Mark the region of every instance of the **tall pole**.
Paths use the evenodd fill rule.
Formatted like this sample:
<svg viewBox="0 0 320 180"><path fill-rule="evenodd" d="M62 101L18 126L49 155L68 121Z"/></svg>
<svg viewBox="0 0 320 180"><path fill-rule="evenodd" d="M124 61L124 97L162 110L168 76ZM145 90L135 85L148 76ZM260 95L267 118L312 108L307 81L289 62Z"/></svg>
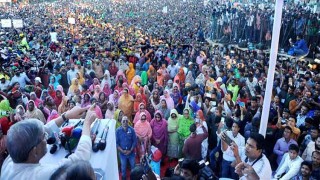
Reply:
<svg viewBox="0 0 320 180"><path fill-rule="evenodd" d="M269 64L267 77L267 81L265 94L264 98L262 114L260 125L259 133L263 135L264 136L266 136L266 132L267 128L269 114L270 108L271 99L273 86L274 76L277 58L278 49L280 32L281 26L282 14L282 10L284 2L284 0L276 0L275 9L274 19L272 35L271 49L270 51Z"/></svg>

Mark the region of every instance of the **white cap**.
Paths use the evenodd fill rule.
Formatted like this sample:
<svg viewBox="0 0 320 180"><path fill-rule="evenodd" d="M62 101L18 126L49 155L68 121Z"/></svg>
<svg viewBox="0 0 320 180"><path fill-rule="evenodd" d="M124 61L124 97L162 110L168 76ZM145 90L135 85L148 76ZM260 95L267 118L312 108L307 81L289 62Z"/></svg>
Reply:
<svg viewBox="0 0 320 180"><path fill-rule="evenodd" d="M217 82L222 82L222 78L220 77L218 77L216 81Z"/></svg>
<svg viewBox="0 0 320 180"><path fill-rule="evenodd" d="M41 80L41 78L40 77L36 77L35 80L36 81L40 81L38 82L42 83Z"/></svg>
<svg viewBox="0 0 320 180"><path fill-rule="evenodd" d="M194 63L190 62L189 61L188 65L192 65Z"/></svg>

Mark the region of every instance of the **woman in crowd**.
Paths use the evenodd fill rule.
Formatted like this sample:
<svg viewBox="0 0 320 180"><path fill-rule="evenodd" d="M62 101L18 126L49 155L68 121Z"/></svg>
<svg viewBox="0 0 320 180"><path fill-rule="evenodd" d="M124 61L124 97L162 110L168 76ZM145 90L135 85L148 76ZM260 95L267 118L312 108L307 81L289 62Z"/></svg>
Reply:
<svg viewBox="0 0 320 180"><path fill-rule="evenodd" d="M106 107L107 107L105 115L106 120L107 119L112 119L113 118L115 113L115 109L114 105L112 101L110 101L108 102Z"/></svg>
<svg viewBox="0 0 320 180"><path fill-rule="evenodd" d="M101 108L102 114L105 114L107 109L108 98L105 94L104 92L100 92L98 96L98 98L97 98L94 96L97 100L97 105Z"/></svg>
<svg viewBox="0 0 320 180"><path fill-rule="evenodd" d="M129 93L128 89L124 89L121 96L120 97L118 107L120 109L123 111L125 116L127 116L131 123L132 123L133 107L134 100L132 96Z"/></svg>
<svg viewBox="0 0 320 180"><path fill-rule="evenodd" d="M168 136L168 125L166 120L164 119L162 114L161 111L156 111L156 112L153 119L151 120L150 125L152 130L152 134L151 143L160 150L164 158L167 152Z"/></svg>
<svg viewBox="0 0 320 180"><path fill-rule="evenodd" d="M56 90L58 85L61 85L59 83L54 76L51 76L50 80L50 84L49 85L53 86L53 89Z"/></svg>
<svg viewBox="0 0 320 180"><path fill-rule="evenodd" d="M140 103L139 106L139 111L135 114L133 122L134 124L137 123L140 118L141 113L145 113L146 117L148 122L151 122L151 118L152 119L150 114L146 109L146 105L144 103Z"/></svg>
<svg viewBox="0 0 320 180"><path fill-rule="evenodd" d="M76 91L79 90L77 91L82 91L82 88L80 84L79 85L79 80L75 78L71 80L73 81L72 82L69 88L68 93L68 97L70 97L76 95Z"/></svg>
<svg viewBox="0 0 320 180"><path fill-rule="evenodd" d="M103 115L100 107L97 102L97 99L93 98L91 98L90 101L90 105L96 104L96 107L95 105L94 110L96 114L97 118L102 119L103 119L104 116Z"/></svg>
<svg viewBox="0 0 320 180"><path fill-rule="evenodd" d="M139 106L141 103L146 104L146 103L142 98L142 96L139 92L138 94L137 92L136 97L134 101L134 116L139 110Z"/></svg>
<svg viewBox="0 0 320 180"><path fill-rule="evenodd" d="M152 92L152 96L149 99L147 106L147 110L148 110L150 114L154 114L157 109L159 109L160 105L160 97L158 91L159 90L155 90Z"/></svg>
<svg viewBox="0 0 320 180"><path fill-rule="evenodd" d="M121 125L122 118L124 115L123 111L119 109L116 109L114 113L114 115L113 119L117 120L116 121L116 128L120 127Z"/></svg>
<svg viewBox="0 0 320 180"><path fill-rule="evenodd" d="M62 101L58 108L58 113L61 114L62 114L68 110L69 110L68 100L69 102L69 100L67 96L64 96Z"/></svg>
<svg viewBox="0 0 320 180"><path fill-rule="evenodd" d="M101 85L100 85L102 89L102 90L106 95L107 96L111 95L112 93L111 86L112 86L111 82L110 73L107 69L104 74L104 77L102 81L101 80Z"/></svg>
<svg viewBox="0 0 320 180"><path fill-rule="evenodd" d="M152 131L150 124L147 120L146 117L145 113L142 112L140 115L140 119L138 121L134 126L134 130L135 130L138 140L137 145L137 152L139 159L144 156L146 152L149 152L151 143Z"/></svg>
<svg viewBox="0 0 320 180"><path fill-rule="evenodd" d="M128 84L131 84L131 82L133 79L135 75L135 71L133 63L129 63L129 68L126 72L126 76L128 81Z"/></svg>
<svg viewBox="0 0 320 180"><path fill-rule="evenodd" d="M178 132L178 124L180 116L176 110L174 109L172 109L170 113L170 116L168 120L168 149L167 154L169 157L170 158L179 158L179 147L181 148L179 145L179 136L177 130Z"/></svg>
<svg viewBox="0 0 320 180"><path fill-rule="evenodd" d="M61 91L60 90L56 90L56 95L54 99L54 104L55 102L56 107L59 107L61 103L63 100L63 96Z"/></svg>
<svg viewBox="0 0 320 180"><path fill-rule="evenodd" d="M119 98L120 98L120 94L118 90L115 90L109 97L109 101L113 102L115 108L118 108Z"/></svg>
<svg viewBox="0 0 320 180"><path fill-rule="evenodd" d="M90 93L94 95L92 97L96 98L97 100L99 97L99 95L102 91L100 85L96 85L93 92L94 93Z"/></svg>
<svg viewBox="0 0 320 180"><path fill-rule="evenodd" d="M164 90L163 93L164 93L163 96L159 97L162 99L165 99L166 101L166 102L168 109L172 109L175 108L173 99L172 98L170 95L169 90Z"/></svg>
<svg viewBox="0 0 320 180"><path fill-rule="evenodd" d="M25 117L27 118L31 118L38 119L45 124L46 124L46 119L42 112L37 108L34 101L33 100L29 100L28 105L28 110L26 112Z"/></svg>
<svg viewBox="0 0 320 180"><path fill-rule="evenodd" d="M39 108L39 104L43 102L38 98L37 97L35 92L31 92L30 95L30 100L33 100L37 108L38 106Z"/></svg>
<svg viewBox="0 0 320 180"><path fill-rule="evenodd" d="M179 135L179 144L181 148L180 151L181 151L184 144L185 139L187 139L191 133L189 129L190 127L194 122L194 121L190 115L190 110L188 109L184 109L183 112L183 116L180 116L178 122L178 131L177 131Z"/></svg>
<svg viewBox="0 0 320 180"><path fill-rule="evenodd" d="M100 88L100 82L98 78L94 78L93 81L93 83L89 86L89 90L90 92L94 92L96 87L99 86Z"/></svg>
<svg viewBox="0 0 320 180"><path fill-rule="evenodd" d="M80 72L77 72L76 74L76 78L78 81L80 86L82 86L85 82L85 80Z"/></svg>
<svg viewBox="0 0 320 180"><path fill-rule="evenodd" d="M90 101L91 98L90 94L87 93L83 95L83 99L81 105L82 108L87 107L91 104Z"/></svg>

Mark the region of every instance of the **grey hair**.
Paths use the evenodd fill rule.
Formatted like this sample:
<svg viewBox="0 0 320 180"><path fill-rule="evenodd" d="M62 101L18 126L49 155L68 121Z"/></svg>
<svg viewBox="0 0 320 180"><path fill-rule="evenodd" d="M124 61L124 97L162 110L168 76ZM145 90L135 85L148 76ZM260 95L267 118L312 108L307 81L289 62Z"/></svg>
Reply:
<svg viewBox="0 0 320 180"><path fill-rule="evenodd" d="M125 119L128 120L128 117L127 116L123 116L121 121Z"/></svg>
<svg viewBox="0 0 320 180"><path fill-rule="evenodd" d="M14 163L22 163L26 161L32 148L39 144L39 143L44 132L44 127L42 122L36 119L28 119L19 122L10 127L10 128L7 134L7 148L10 155Z"/></svg>

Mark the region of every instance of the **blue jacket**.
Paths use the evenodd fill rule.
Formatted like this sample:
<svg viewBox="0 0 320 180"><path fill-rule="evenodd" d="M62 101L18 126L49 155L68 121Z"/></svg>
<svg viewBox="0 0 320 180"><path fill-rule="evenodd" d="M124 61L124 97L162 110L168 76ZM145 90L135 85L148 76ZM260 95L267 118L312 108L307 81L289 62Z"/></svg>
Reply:
<svg viewBox="0 0 320 180"><path fill-rule="evenodd" d="M309 50L307 45L304 39L302 39L300 40L296 42L295 41L294 48L297 49L301 49L306 53L308 53Z"/></svg>

